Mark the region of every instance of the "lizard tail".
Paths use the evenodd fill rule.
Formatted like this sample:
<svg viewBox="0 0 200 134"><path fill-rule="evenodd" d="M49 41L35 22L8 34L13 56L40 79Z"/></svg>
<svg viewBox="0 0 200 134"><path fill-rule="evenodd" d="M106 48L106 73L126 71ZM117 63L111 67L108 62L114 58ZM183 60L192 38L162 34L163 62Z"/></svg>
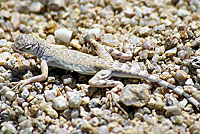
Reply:
<svg viewBox="0 0 200 134"><path fill-rule="evenodd" d="M169 83L168 82L161 79L153 75L148 74L144 74L146 75L141 74L142 76L140 77L147 79L145 80L149 80L149 81L157 83L162 86L169 88L175 93L179 95L184 97L185 98L191 103L196 106L197 109L200 110L200 103L190 95L183 91L182 87L181 86L177 86L177 87Z"/></svg>

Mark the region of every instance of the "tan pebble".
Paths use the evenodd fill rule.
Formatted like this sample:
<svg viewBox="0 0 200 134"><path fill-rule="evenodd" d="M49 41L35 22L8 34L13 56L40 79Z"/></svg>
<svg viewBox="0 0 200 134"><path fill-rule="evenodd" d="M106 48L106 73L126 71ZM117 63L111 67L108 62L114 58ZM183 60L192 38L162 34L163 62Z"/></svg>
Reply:
<svg viewBox="0 0 200 134"><path fill-rule="evenodd" d="M79 50L81 49L81 46L79 40L75 39L72 39L70 43L71 45L72 46Z"/></svg>
<svg viewBox="0 0 200 134"><path fill-rule="evenodd" d="M175 78L176 76L176 79L184 80L187 79L188 76L186 72L182 70L177 70L176 73Z"/></svg>
<svg viewBox="0 0 200 134"><path fill-rule="evenodd" d="M32 116L36 115L39 109L39 105L37 104L35 105L31 105L30 111L32 115Z"/></svg>
<svg viewBox="0 0 200 134"><path fill-rule="evenodd" d="M28 102L32 101L35 97L34 95L30 94L28 98L27 99Z"/></svg>
<svg viewBox="0 0 200 134"><path fill-rule="evenodd" d="M45 102L43 102L39 104L40 108L41 109L45 111L51 118L57 118L58 117L58 113L47 103Z"/></svg>
<svg viewBox="0 0 200 134"><path fill-rule="evenodd" d="M58 117L58 113L52 108L49 107L45 109L45 111L50 117L55 119L56 118Z"/></svg>
<svg viewBox="0 0 200 134"><path fill-rule="evenodd" d="M105 31L105 32L110 33L114 33L115 31L113 27L111 26L106 26Z"/></svg>
<svg viewBox="0 0 200 134"><path fill-rule="evenodd" d="M198 88L196 88L193 86L184 86L184 91L188 93L194 93L199 90L196 89Z"/></svg>
<svg viewBox="0 0 200 134"><path fill-rule="evenodd" d="M120 101L127 106L129 106L142 107L142 106L146 105L150 98L149 90L144 85L140 84L139 85L137 84L130 84L132 85L127 85L122 91L120 94Z"/></svg>
<svg viewBox="0 0 200 134"><path fill-rule="evenodd" d="M48 34L55 34L56 30L59 28L57 23L54 21L50 21L44 28L44 32ZM64 33L63 32L63 34L64 34ZM57 36L56 35L56 37L57 37Z"/></svg>
<svg viewBox="0 0 200 134"><path fill-rule="evenodd" d="M88 97L84 97L83 96L81 105L85 105L84 106L88 104L90 102L90 98Z"/></svg>
<svg viewBox="0 0 200 134"><path fill-rule="evenodd" d="M164 79L165 80L166 80L172 77L172 75L168 72L163 72L160 76L160 78Z"/></svg>
<svg viewBox="0 0 200 134"><path fill-rule="evenodd" d="M50 123L52 120L49 116L45 116L45 122Z"/></svg>
<svg viewBox="0 0 200 134"><path fill-rule="evenodd" d="M155 53L159 55L160 55L164 54L165 50L164 44L163 46L157 47L155 47Z"/></svg>
<svg viewBox="0 0 200 134"><path fill-rule="evenodd" d="M48 35L46 39L46 43L49 44L56 44L55 37L52 35Z"/></svg>
<svg viewBox="0 0 200 134"><path fill-rule="evenodd" d="M189 126L189 132L192 134L199 134L200 130L200 126L199 128L200 124L200 122L199 121L195 121L194 123Z"/></svg>
<svg viewBox="0 0 200 134"><path fill-rule="evenodd" d="M139 31L139 34L142 36L149 35L151 31L150 32L151 29L146 26L145 27L141 27Z"/></svg>
<svg viewBox="0 0 200 134"><path fill-rule="evenodd" d="M13 24L14 29L17 29L18 28L20 24L20 19L19 21L20 16L18 12L13 12L15 13L12 13L11 23Z"/></svg>
<svg viewBox="0 0 200 134"><path fill-rule="evenodd" d="M83 117L87 116L88 114L88 113L85 109L84 107L80 106L80 116Z"/></svg>
<svg viewBox="0 0 200 134"><path fill-rule="evenodd" d="M54 83L56 79L54 76L49 76L47 79L48 83Z"/></svg>
<svg viewBox="0 0 200 134"><path fill-rule="evenodd" d="M175 115L180 115L182 110L181 109L181 108L176 105L172 105L174 106L165 106L164 109L166 110L166 114Z"/></svg>
<svg viewBox="0 0 200 134"><path fill-rule="evenodd" d="M1 75L0 78L0 82L4 82L5 80Z"/></svg>
<svg viewBox="0 0 200 134"><path fill-rule="evenodd" d="M6 60L10 59L11 55L11 53L7 52L2 52L4 53L0 53L1 60Z"/></svg>
<svg viewBox="0 0 200 134"><path fill-rule="evenodd" d="M92 134L94 131L94 127L88 122L84 123L81 125L81 131L84 133L89 133L87 134L91 133Z"/></svg>
<svg viewBox="0 0 200 134"><path fill-rule="evenodd" d="M199 49L195 51L195 56L200 56L200 49Z"/></svg>
<svg viewBox="0 0 200 134"><path fill-rule="evenodd" d="M175 47L171 49L166 51L165 54L167 56L172 56L176 54L177 52L177 48Z"/></svg>
<svg viewBox="0 0 200 134"><path fill-rule="evenodd" d="M31 116L31 112L30 112L28 107L25 107L24 110L24 115L27 117Z"/></svg>

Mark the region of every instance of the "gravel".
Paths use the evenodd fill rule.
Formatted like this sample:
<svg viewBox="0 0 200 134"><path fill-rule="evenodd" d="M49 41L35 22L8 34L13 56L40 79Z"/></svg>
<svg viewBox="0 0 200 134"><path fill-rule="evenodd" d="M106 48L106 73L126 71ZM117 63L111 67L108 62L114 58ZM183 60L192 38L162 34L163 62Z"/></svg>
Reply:
<svg viewBox="0 0 200 134"><path fill-rule="evenodd" d="M39 60L35 57L29 54L20 54L12 50L11 46L16 36L22 33L32 33L37 35L50 44L66 45L62 49L72 49L94 55L96 55L96 51L92 45L86 42L84 38L86 34L93 35L100 44L115 48L119 51L127 53L132 58L127 60L119 60L119 62L127 63L127 66L131 66L158 76L188 93L200 101L200 88L199 84L200 72L199 66L200 44L200 6L198 0L185 1L181 0L142 1L138 0L133 1L123 0L94 1L90 0L71 1L61 0L22 1L8 0L10 1L1 0L0 5L0 113L0 133L56 133L60 134L65 133L94 133L98 134L105 133L124 133L128 134L137 133L199 133L200 117L199 111L187 100L165 88L141 79L113 78L122 82L125 86L121 91L113 93L112 96L116 101L108 99L110 88L104 88L102 89L88 86L88 81L92 76L82 75L68 71L66 72L61 69L49 67L49 75L47 80L30 84L25 86L19 90L14 90L12 82L16 82L41 74Z"/></svg>

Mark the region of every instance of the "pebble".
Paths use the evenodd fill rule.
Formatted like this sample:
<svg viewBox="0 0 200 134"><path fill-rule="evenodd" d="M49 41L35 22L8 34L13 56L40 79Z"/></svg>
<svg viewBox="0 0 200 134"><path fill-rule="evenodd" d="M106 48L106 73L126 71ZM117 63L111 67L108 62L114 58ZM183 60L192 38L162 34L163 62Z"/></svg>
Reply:
<svg viewBox="0 0 200 134"><path fill-rule="evenodd" d="M81 46L79 40L75 39L72 39L70 43L71 45L72 46L79 50L81 49Z"/></svg>
<svg viewBox="0 0 200 134"><path fill-rule="evenodd" d="M97 127L99 124L99 119L96 117L94 117L90 119L89 122L92 126Z"/></svg>
<svg viewBox="0 0 200 134"><path fill-rule="evenodd" d="M189 132L194 134L198 134L200 132L200 128L198 127L200 124L200 122L199 121L195 121L189 128Z"/></svg>
<svg viewBox="0 0 200 134"><path fill-rule="evenodd" d="M21 54L12 51L11 47L16 36L22 33L35 33L46 40L48 44L65 44L70 49L76 49L91 54L96 54L95 50L89 43L84 41L84 34L94 35L96 41L131 55L130 63L125 60L120 59L119 62L126 63L138 69L147 71L151 74L157 75L178 87L184 88L184 91L193 96L199 101L199 84L200 72L198 60L191 66L191 58L200 55L199 45L200 45L199 15L200 11L198 0L192 0L188 2L176 0L166 2L162 1L156 2L116 0L105 1L105 0L96 1L92 0L68 1L64 0L30 1L18 1L10 0L1 3L0 27L0 89L1 99L0 103L1 119L1 128L0 133L14 133L79 133L106 133L142 133L146 132L153 133L199 133L199 121L200 115L192 104L182 97L153 83L153 89L150 91L151 86L143 88L137 83L144 81L139 79L115 78L110 79L122 81L126 87L121 91L113 93L113 97L119 104L107 105L106 91L112 88L102 88L90 87L87 82L92 76L83 75L72 72L67 72L67 74L54 74L49 77L47 81L38 82L24 86L20 93L10 89L10 82L29 78L40 74L40 61L36 57L29 54ZM132 91L133 87L128 88L129 83L134 83L135 91ZM123 96L125 104L119 101L122 97ZM126 111L128 116L124 114L120 107ZM17 128L15 124L19 124ZM50 73L55 69L54 67Z"/></svg>
<svg viewBox="0 0 200 134"><path fill-rule="evenodd" d="M11 55L11 53L7 52L2 52L4 53L0 53L1 60L6 60L10 59Z"/></svg>
<svg viewBox="0 0 200 134"><path fill-rule="evenodd" d="M92 98L88 104L89 109L90 108L94 108L98 106L99 104L100 106L100 99L98 98L93 98L93 100Z"/></svg>
<svg viewBox="0 0 200 134"><path fill-rule="evenodd" d="M190 11L186 10L181 8L181 9L178 10L177 15L181 17L189 16L191 13Z"/></svg>
<svg viewBox="0 0 200 134"><path fill-rule="evenodd" d="M100 37L102 34L102 32L100 28L96 27L95 28L89 29L87 31L88 35L94 35L96 37Z"/></svg>
<svg viewBox="0 0 200 134"><path fill-rule="evenodd" d="M70 84L72 83L72 79L73 79L71 75L64 75L62 76L63 84L67 84L65 85Z"/></svg>
<svg viewBox="0 0 200 134"><path fill-rule="evenodd" d="M27 88L25 88L25 90L24 88L21 94L21 95L23 99L27 99L27 97L28 97L30 92L29 92Z"/></svg>
<svg viewBox="0 0 200 134"><path fill-rule="evenodd" d="M42 3L38 2L35 2L31 3L31 4L29 8L30 12L37 13L41 12L41 11L43 7Z"/></svg>
<svg viewBox="0 0 200 134"><path fill-rule="evenodd" d="M177 70L175 76L176 79L183 80L187 79L187 73L185 71L181 70Z"/></svg>
<svg viewBox="0 0 200 134"><path fill-rule="evenodd" d="M111 34L104 34L103 38L101 40L102 43L109 46L114 47L120 46L119 45L119 41Z"/></svg>
<svg viewBox="0 0 200 134"><path fill-rule="evenodd" d="M141 84L129 84L126 86L125 87L120 94L120 100L124 105L128 106L141 107L145 105L146 105L150 98L150 96L149 91L147 87Z"/></svg>
<svg viewBox="0 0 200 134"><path fill-rule="evenodd" d="M72 94L69 98L69 107L74 108L79 108L82 101L82 97L80 95L76 94Z"/></svg>
<svg viewBox="0 0 200 134"><path fill-rule="evenodd" d="M73 32L65 28L59 28L61 29L57 29L54 33L55 37L60 40L66 43L69 43L71 39L72 35Z"/></svg>
<svg viewBox="0 0 200 134"><path fill-rule="evenodd" d="M52 76L49 76L47 79L48 83L54 83L56 80L56 78Z"/></svg>
<svg viewBox="0 0 200 134"><path fill-rule="evenodd" d="M165 25L163 24L161 25L155 26L153 30L156 32L160 32L164 30L165 29Z"/></svg>
<svg viewBox="0 0 200 134"><path fill-rule="evenodd" d="M186 80L185 85L190 85L194 86L194 83L192 79L190 78Z"/></svg>
<svg viewBox="0 0 200 134"><path fill-rule="evenodd" d="M47 101L51 101L55 99L57 95L57 91L53 89L54 90L46 90L44 91L44 95Z"/></svg>
<svg viewBox="0 0 200 134"><path fill-rule="evenodd" d="M13 101L15 99L15 95L16 95L14 91L7 91L5 95L8 100Z"/></svg>
<svg viewBox="0 0 200 134"><path fill-rule="evenodd" d="M63 96L59 96L53 99L53 108L55 108L57 110L65 110L68 106L69 105L66 98ZM70 104L70 101L69 102Z"/></svg>
<svg viewBox="0 0 200 134"><path fill-rule="evenodd" d="M177 52L177 48L175 47L171 49L166 51L165 54L167 56L172 56L176 54Z"/></svg>
<svg viewBox="0 0 200 134"><path fill-rule="evenodd" d="M98 134L109 134L109 130L107 126L105 125L101 125L103 126L98 127Z"/></svg>
<svg viewBox="0 0 200 134"><path fill-rule="evenodd" d="M141 36L145 36L149 35L151 31L150 32L150 27L149 29L146 25L146 27L141 27L139 31L139 33Z"/></svg>
<svg viewBox="0 0 200 134"><path fill-rule="evenodd" d="M14 125L8 122L3 122L1 125L2 128L1 129L2 132L7 133L5 132L12 133L16 133L16 129L15 126L12 126Z"/></svg>
<svg viewBox="0 0 200 134"><path fill-rule="evenodd" d="M74 119L79 117L79 110L77 109L73 109L71 112L71 118Z"/></svg>
<svg viewBox="0 0 200 134"><path fill-rule="evenodd" d="M182 124L184 120L183 116L171 116L170 119L173 123L178 124Z"/></svg>
<svg viewBox="0 0 200 134"><path fill-rule="evenodd" d="M12 15L11 22L15 30L16 29L19 27L20 23L20 19L19 18L20 16L18 12L16 12L12 13Z"/></svg>
<svg viewBox="0 0 200 134"><path fill-rule="evenodd" d="M196 38L195 39L191 44L191 47L194 47L200 45L200 37L198 37Z"/></svg>
<svg viewBox="0 0 200 134"><path fill-rule="evenodd" d="M144 51L140 51L139 54L140 59L147 59L148 55L148 50L142 50Z"/></svg>
<svg viewBox="0 0 200 134"><path fill-rule="evenodd" d="M48 116L49 115L51 118L55 118L54 119L58 117L58 115L57 111L53 109L50 105L47 104L49 103L43 102L39 104L40 108L46 112Z"/></svg>

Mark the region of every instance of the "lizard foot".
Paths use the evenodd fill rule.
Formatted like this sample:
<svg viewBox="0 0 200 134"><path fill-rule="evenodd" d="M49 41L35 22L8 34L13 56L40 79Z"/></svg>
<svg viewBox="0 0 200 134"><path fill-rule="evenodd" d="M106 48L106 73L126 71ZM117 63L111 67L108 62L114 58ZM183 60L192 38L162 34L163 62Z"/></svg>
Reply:
<svg viewBox="0 0 200 134"><path fill-rule="evenodd" d="M13 90L16 92L21 91L19 90L23 88L22 87L30 83L31 82L27 79L25 80L21 80L18 82L11 82L11 84L15 84L15 86L10 89Z"/></svg>
<svg viewBox="0 0 200 134"><path fill-rule="evenodd" d="M128 115L128 113L121 107L116 98L116 97L113 96L118 95L116 93L122 90L122 87L116 87L118 86L114 87L111 91L107 91L106 94L106 105L113 111L114 111L113 106L114 105L116 105L124 114Z"/></svg>

